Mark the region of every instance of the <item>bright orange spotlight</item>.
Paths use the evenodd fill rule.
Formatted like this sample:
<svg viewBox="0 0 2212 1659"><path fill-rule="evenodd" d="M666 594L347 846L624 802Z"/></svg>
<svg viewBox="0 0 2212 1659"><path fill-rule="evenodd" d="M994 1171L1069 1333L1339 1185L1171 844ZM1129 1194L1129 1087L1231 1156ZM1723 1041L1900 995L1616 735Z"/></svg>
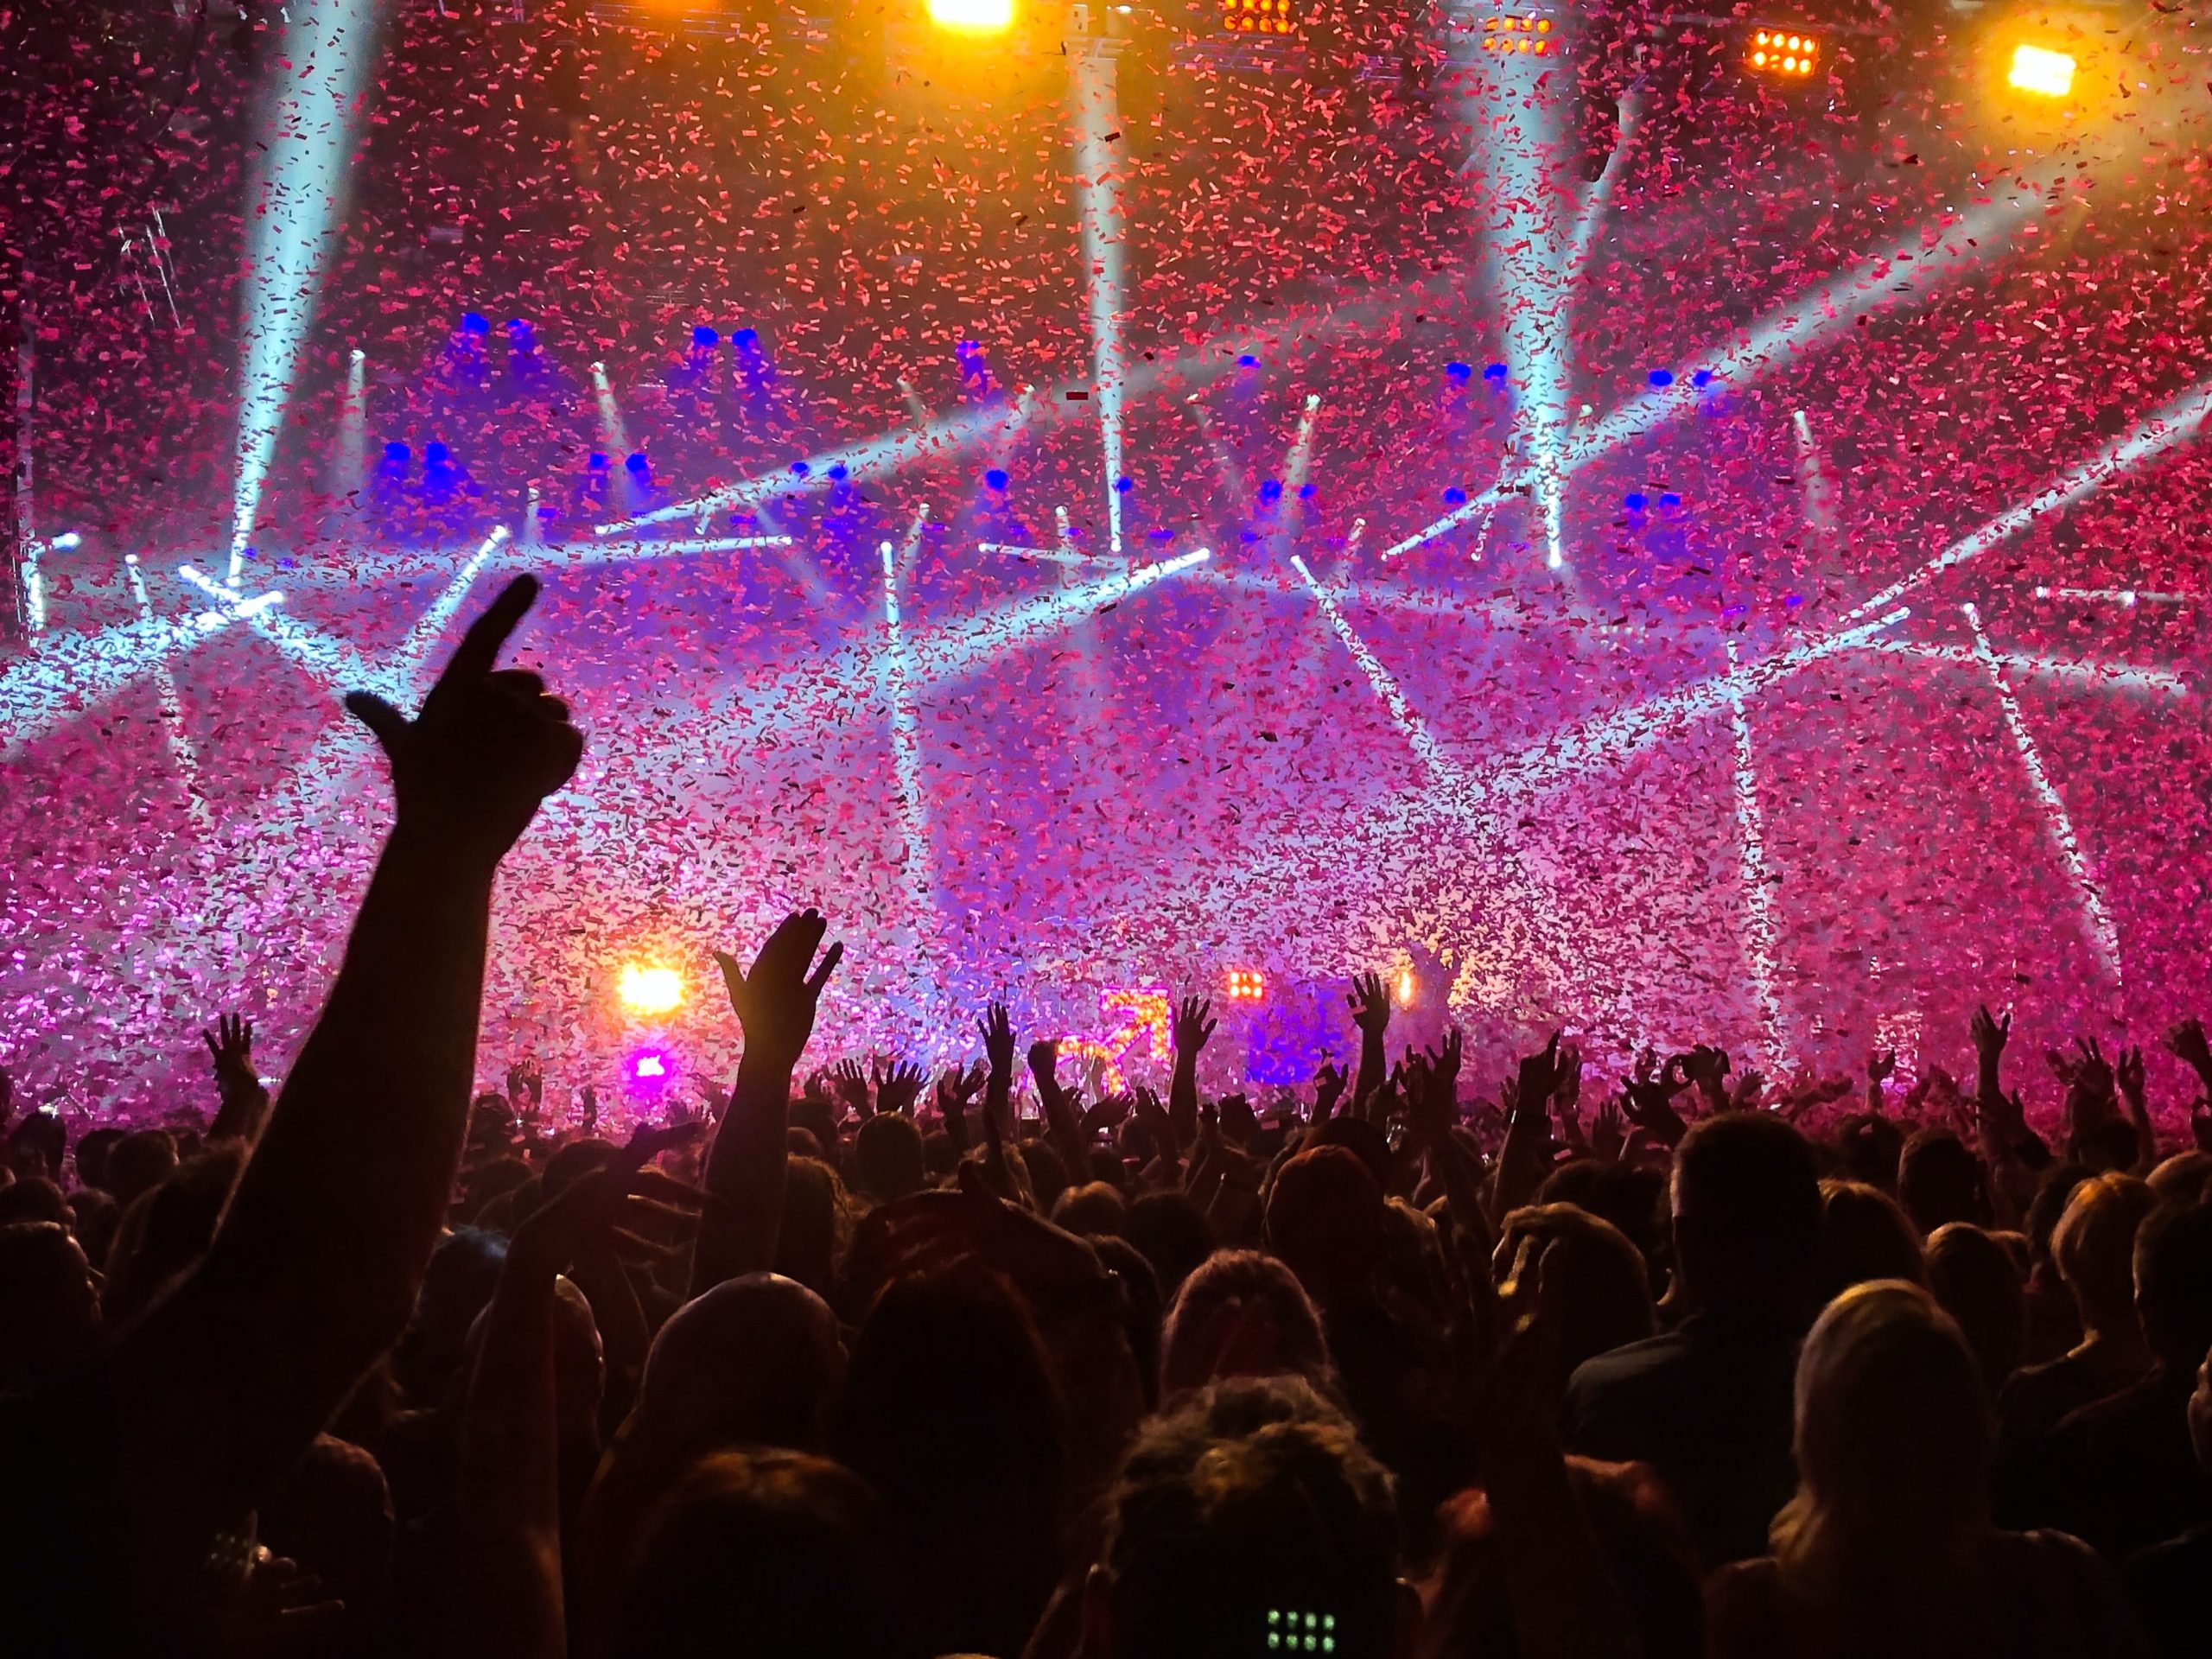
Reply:
<svg viewBox="0 0 2212 1659"><path fill-rule="evenodd" d="M2069 54L2023 43L2016 47L2008 69L2007 84L2014 89L2044 97L2064 98L2070 92L2077 65L2075 58Z"/></svg>
<svg viewBox="0 0 2212 1659"><path fill-rule="evenodd" d="M626 1011L636 1015L654 1015L670 1013L683 1004L684 994L682 978L676 969L665 966L633 962L623 964L618 975L617 995Z"/></svg>
<svg viewBox="0 0 2212 1659"><path fill-rule="evenodd" d="M1014 19L1014 0L927 0L927 10L931 22L942 29L967 33L1001 33L1011 28Z"/></svg>
<svg viewBox="0 0 2212 1659"><path fill-rule="evenodd" d="M1240 1001L1258 1001L1264 997L1265 982L1263 974L1256 969L1236 969L1229 970L1226 977L1227 993L1230 999Z"/></svg>

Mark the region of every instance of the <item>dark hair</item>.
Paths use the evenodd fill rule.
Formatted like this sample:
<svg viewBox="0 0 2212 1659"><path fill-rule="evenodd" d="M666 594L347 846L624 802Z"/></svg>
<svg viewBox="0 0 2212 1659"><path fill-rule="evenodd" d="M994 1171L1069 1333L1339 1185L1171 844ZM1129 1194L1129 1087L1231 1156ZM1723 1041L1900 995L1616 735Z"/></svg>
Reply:
<svg viewBox="0 0 2212 1659"><path fill-rule="evenodd" d="M1925 1284L1926 1267L1920 1235L1897 1201L1878 1188L1861 1181L1833 1179L1821 1183L1822 1230L1817 1278L1817 1295L1822 1306L1854 1284L1893 1278Z"/></svg>
<svg viewBox="0 0 2212 1659"><path fill-rule="evenodd" d="M2091 1174L2083 1165L2069 1161L2050 1165L2040 1177L2024 1219L2024 1229L2033 1251L2038 1257L2047 1257L2050 1253L2053 1236L2076 1187Z"/></svg>
<svg viewBox="0 0 2212 1659"><path fill-rule="evenodd" d="M1928 1286L1940 1306L1954 1319L1974 1357L1986 1390L1993 1399L2020 1361L2025 1341L2025 1307L2021 1281L2009 1253L1989 1232L1965 1222L1942 1226L1929 1239L1926 1254Z"/></svg>
<svg viewBox="0 0 2212 1659"><path fill-rule="evenodd" d="M1916 1131L1906 1141L1899 1166L1897 1192L1900 1205L1923 1236L1952 1221L1987 1226L1991 1219L1982 1167L1979 1159L1951 1129L1934 1126Z"/></svg>
<svg viewBox="0 0 2212 1659"><path fill-rule="evenodd" d="M1726 1112L1701 1120L1688 1130L1678 1149L1671 1182L1678 1268L1696 1295L1707 1300L1764 1302L1797 1300L1808 1293L1819 1246L1822 1210L1815 1158L1804 1136L1783 1120L1759 1113Z"/></svg>
<svg viewBox="0 0 2212 1659"><path fill-rule="evenodd" d="M1212 1253L1215 1240L1205 1216L1186 1195L1177 1191L1147 1193L1129 1205L1121 1233L1149 1261L1163 1296L1172 1296L1189 1274Z"/></svg>
<svg viewBox="0 0 2212 1659"><path fill-rule="evenodd" d="M1649 1165L1580 1158L1554 1168L1538 1188L1531 1202L1539 1205L1566 1202L1612 1225L1631 1243L1645 1259L1648 1272L1663 1261L1663 1220L1667 1181L1664 1171Z"/></svg>
<svg viewBox="0 0 2212 1659"><path fill-rule="evenodd" d="M140 1130L124 1135L109 1150L106 1164L109 1188L126 1211L136 1199L161 1182L179 1163L176 1138L166 1130Z"/></svg>
<svg viewBox="0 0 2212 1659"><path fill-rule="evenodd" d="M1039 1618L1059 1578L1068 1457L1061 1400L1039 1338L1026 1311L998 1278L969 1261L938 1271L895 1279L876 1297L856 1335L832 1431L833 1450L880 1494L909 1535L900 1558L931 1652L1018 1651Z"/></svg>
<svg viewBox="0 0 2212 1659"><path fill-rule="evenodd" d="M1835 1141L1838 1165L1847 1178L1893 1193L1898 1185L1901 1154L1905 1142L1904 1131L1892 1120L1878 1113L1862 1112L1847 1116L1836 1128Z"/></svg>
<svg viewBox="0 0 2212 1659"><path fill-rule="evenodd" d="M1386 1656L1395 1638L1399 1540L1390 1476L1360 1444L1351 1424L1303 1379L1280 1377L1222 1382L1152 1421L1141 1433L1109 1497L1103 1565L1109 1569L1115 1652L1123 1659L1204 1659L1224 1652L1261 1651L1270 1618L1327 1620L1338 1655Z"/></svg>
<svg viewBox="0 0 2212 1659"><path fill-rule="evenodd" d="M2160 1359L2170 1365L2195 1366L2212 1346L2212 1204L2201 1200L2191 1204L2163 1206L2152 1211L2136 1232L2133 1259L2136 1301L2145 1339Z"/></svg>
<svg viewBox="0 0 2212 1659"><path fill-rule="evenodd" d="M1171 1304L1163 1325L1161 1385L1164 1391L1188 1391L1225 1378L1214 1368L1224 1363L1268 1366L1271 1374L1300 1376L1325 1389L1331 1385L1332 1369L1320 1319L1309 1297L1287 1267L1274 1256L1255 1250L1224 1250L1212 1255L1185 1279ZM1249 1321L1249 1334L1243 1350L1224 1350L1224 1322Z"/></svg>
<svg viewBox="0 0 2212 1659"><path fill-rule="evenodd" d="M850 1236L850 1205L842 1182L830 1165L816 1158L793 1157L788 1160L786 1190L778 1247L776 1271L825 1296L831 1291L836 1264Z"/></svg>
<svg viewBox="0 0 2212 1659"><path fill-rule="evenodd" d="M765 1450L721 1452L701 1460L664 1497L641 1526L618 1593L606 1650L616 1659L714 1659L753 1652L791 1659L919 1659L893 1582L893 1541L881 1504L859 1476L824 1459L796 1451Z"/></svg>
<svg viewBox="0 0 2212 1659"><path fill-rule="evenodd" d="M104 1314L110 1322L128 1319L143 1309L206 1253L248 1156L243 1143L225 1141L187 1160L127 1208L113 1242L103 1296Z"/></svg>
<svg viewBox="0 0 2212 1659"><path fill-rule="evenodd" d="M859 1192L875 1203L887 1203L923 1189L927 1179L923 1136L918 1127L902 1114L889 1113L874 1115L861 1124L854 1140L853 1175Z"/></svg>
<svg viewBox="0 0 2212 1659"><path fill-rule="evenodd" d="M61 1188L54 1181L39 1177L20 1179L0 1192L0 1226L26 1222L49 1222L67 1227L72 1224L73 1213Z"/></svg>
<svg viewBox="0 0 2212 1659"><path fill-rule="evenodd" d="M1118 1234L1126 1221L1126 1205L1121 1192L1103 1182L1096 1181L1064 1190L1051 1211L1052 1223L1071 1232L1086 1236Z"/></svg>

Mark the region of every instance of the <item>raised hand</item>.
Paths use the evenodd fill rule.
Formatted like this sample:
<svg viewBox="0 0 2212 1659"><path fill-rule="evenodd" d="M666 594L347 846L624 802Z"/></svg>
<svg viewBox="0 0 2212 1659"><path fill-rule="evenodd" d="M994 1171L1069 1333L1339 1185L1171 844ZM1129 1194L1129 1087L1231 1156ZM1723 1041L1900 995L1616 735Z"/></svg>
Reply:
<svg viewBox="0 0 2212 1659"><path fill-rule="evenodd" d="M2115 1099L2116 1082L2113 1067L2102 1052L2099 1040L2094 1036L2075 1039L2081 1058L2074 1068L2073 1083L2101 1103L2108 1104Z"/></svg>
<svg viewBox="0 0 2212 1659"><path fill-rule="evenodd" d="M2008 1041L2013 1017L2009 1010L2000 1019L1993 1015L1986 1004L1978 1007L1970 1020L1970 1034L1977 1054L1986 1060L2002 1053Z"/></svg>
<svg viewBox="0 0 2212 1659"><path fill-rule="evenodd" d="M1010 1080L1013 1071L1015 1042L1008 1010L1003 1003L992 1002L988 1007L986 1017L977 1022L983 1039L991 1075Z"/></svg>
<svg viewBox="0 0 2212 1659"><path fill-rule="evenodd" d="M1057 1041L1048 1039L1039 1039L1029 1046L1027 1058L1031 1074L1042 1095L1058 1090L1057 1067L1058 1049Z"/></svg>
<svg viewBox="0 0 2212 1659"><path fill-rule="evenodd" d="M977 1062L973 1067L964 1070L957 1065L940 1075L935 1086L940 1114L949 1116L948 1102L954 1109L964 1109L982 1090L988 1078L988 1069L984 1062Z"/></svg>
<svg viewBox="0 0 2212 1659"><path fill-rule="evenodd" d="M413 721L374 692L351 691L344 704L372 731L390 761L397 804L396 840L416 840L487 877L531 821L543 799L568 781L581 758L582 741L562 701L547 694L541 677L529 671L496 669L497 657L532 603L540 586L532 575L516 576L469 628Z"/></svg>
<svg viewBox="0 0 2212 1659"><path fill-rule="evenodd" d="M1887 1051L1877 1051L1870 1054L1866 1065L1866 1075L1870 1087L1878 1088L1895 1074L1897 1065L1897 1055L1894 1050Z"/></svg>
<svg viewBox="0 0 2212 1659"><path fill-rule="evenodd" d="M864 1119L871 1115L871 1095L868 1073L858 1059L849 1058L837 1063L830 1068L830 1077L836 1098L852 1116Z"/></svg>
<svg viewBox="0 0 2212 1659"><path fill-rule="evenodd" d="M2202 1021L2193 1017L2181 1020L2169 1030L2163 1040L2167 1049L2202 1077L2212 1083L2212 1042L2209 1042Z"/></svg>
<svg viewBox="0 0 2212 1659"><path fill-rule="evenodd" d="M761 947L748 974L728 953L715 951L731 1003L746 1037L744 1061L788 1074L797 1065L813 1029L822 991L842 958L844 945L835 942L822 950L827 924L818 912L810 908L785 918ZM814 966L817 950L822 950L819 965Z"/></svg>
<svg viewBox="0 0 2212 1659"><path fill-rule="evenodd" d="M253 1025L239 1014L219 1015L214 1031L202 1030L203 1040L209 1051L219 1090L226 1101L235 1093L261 1088L251 1058Z"/></svg>
<svg viewBox="0 0 2212 1659"><path fill-rule="evenodd" d="M541 1271L560 1272L593 1249L611 1249L627 1257L656 1257L664 1253L645 1237L624 1228L626 1219L650 1225L659 1205L705 1203L707 1195L645 1168L655 1157L696 1140L705 1126L696 1121L641 1129L602 1166L577 1179L525 1218L515 1230L509 1250Z"/></svg>
<svg viewBox="0 0 2212 1659"><path fill-rule="evenodd" d="M1366 1038L1378 1041L1387 1029L1390 1017L1389 1000L1379 974L1370 973L1356 976L1346 999L1356 1026Z"/></svg>
<svg viewBox="0 0 2212 1659"><path fill-rule="evenodd" d="M1627 1135L1621 1106L1618 1097L1609 1096L1599 1107L1592 1120L1588 1137L1589 1149L1593 1156L1608 1162L1618 1161L1626 1146Z"/></svg>
<svg viewBox="0 0 2212 1659"><path fill-rule="evenodd" d="M1209 1018L1211 1001L1191 995L1181 1000L1175 1010L1172 1025L1173 1046L1178 1053L1197 1054L1217 1029L1218 1022Z"/></svg>
<svg viewBox="0 0 2212 1659"><path fill-rule="evenodd" d="M925 1078L922 1069L910 1063L887 1063L874 1071L876 1110L880 1113L911 1116Z"/></svg>
<svg viewBox="0 0 2212 1659"><path fill-rule="evenodd" d="M1313 1117L1316 1123L1328 1119L1344 1094L1349 1081L1344 1071L1335 1064L1332 1058L1325 1058L1314 1076L1316 1099Z"/></svg>
<svg viewBox="0 0 2212 1659"><path fill-rule="evenodd" d="M2129 1046L2120 1049L2113 1066L2114 1078L2120 1093L2133 1109L2141 1109L2146 1099L2145 1068L2143 1052L2139 1046Z"/></svg>

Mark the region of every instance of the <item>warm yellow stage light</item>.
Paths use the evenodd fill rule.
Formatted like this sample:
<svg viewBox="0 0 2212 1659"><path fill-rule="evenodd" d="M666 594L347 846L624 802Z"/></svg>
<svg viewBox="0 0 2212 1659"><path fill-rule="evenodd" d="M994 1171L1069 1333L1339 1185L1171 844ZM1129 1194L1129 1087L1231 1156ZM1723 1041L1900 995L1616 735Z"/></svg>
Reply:
<svg viewBox="0 0 2212 1659"><path fill-rule="evenodd" d="M2063 98L2070 92L2077 64L2074 56L2026 44L2017 46L2009 67L2007 84L2015 89L2046 97Z"/></svg>
<svg viewBox="0 0 2212 1659"><path fill-rule="evenodd" d="M928 0L927 8L931 21L943 29L973 33L998 33L1011 28L1014 19L1014 0Z"/></svg>
<svg viewBox="0 0 2212 1659"><path fill-rule="evenodd" d="M672 968L632 962L622 965L618 976L618 995L625 1009L634 1014L648 1015L669 1013L681 1005L684 997L681 976Z"/></svg>

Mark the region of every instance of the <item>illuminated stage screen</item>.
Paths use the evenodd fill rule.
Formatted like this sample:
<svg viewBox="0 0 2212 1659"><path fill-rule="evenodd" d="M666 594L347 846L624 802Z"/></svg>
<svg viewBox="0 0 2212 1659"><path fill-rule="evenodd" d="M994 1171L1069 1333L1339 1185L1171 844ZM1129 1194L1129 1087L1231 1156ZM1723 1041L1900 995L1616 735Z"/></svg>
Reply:
<svg viewBox="0 0 2212 1659"><path fill-rule="evenodd" d="M2187 11L1779 7L1733 17L1560 6L864 4L837 10L312 0L195 37L156 8L127 47L155 67L90 134L112 196L74 184L61 149L35 157L54 238L27 260L14 632L0 655L0 1057L33 1092L144 1119L205 1091L198 1027L243 1007L280 1071L319 1002L390 807L381 768L340 693L413 696L506 572L545 579L518 653L572 703L589 749L502 875L480 1069L540 1056L563 1112L585 1084L645 1111L728 1069L736 1048L709 950L749 950L789 907L818 903L849 947L813 1054L968 1055L987 998L1141 1081L1159 1069L1164 998L1197 989L1232 1016L1207 1084L1296 1082L1355 1050L1341 986L1371 969L1399 988L1408 1035L1461 1023L1484 1063L1563 1023L1609 1073L1637 1048L1714 1039L1769 1075L1857 1069L1876 1046L1964 1073L1973 1005L2011 1006L2032 1046L2087 1033L2143 1044L2211 995L2202 891L2212 844L2201 634L2212 509L2209 35Z"/></svg>

